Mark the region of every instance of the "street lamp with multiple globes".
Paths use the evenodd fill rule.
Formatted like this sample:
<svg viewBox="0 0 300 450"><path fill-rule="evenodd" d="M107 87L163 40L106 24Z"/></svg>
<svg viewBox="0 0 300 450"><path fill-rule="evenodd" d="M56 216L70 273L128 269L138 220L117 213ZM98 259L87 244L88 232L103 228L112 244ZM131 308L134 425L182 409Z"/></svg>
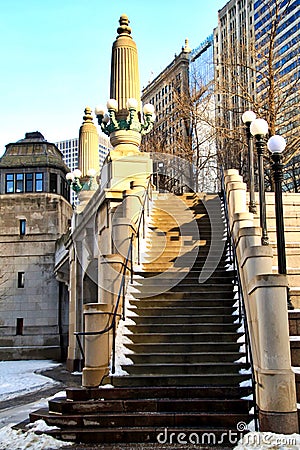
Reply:
<svg viewBox="0 0 300 450"><path fill-rule="evenodd" d="M251 122L250 129L252 136L255 136L256 148L258 159L259 190L260 210L260 225L262 230L262 234L261 241L262 245L269 245L269 240L267 231L266 212L265 190L264 179L264 164L263 160L265 147L265 137L268 132L268 123L263 119L256 119Z"/></svg>
<svg viewBox="0 0 300 450"><path fill-rule="evenodd" d="M78 169L76 169L72 172L70 172L66 174L66 178L68 183L71 187L76 193L76 194L80 192L81 191L83 186L82 185L80 181L81 176L82 178L82 172Z"/></svg>
<svg viewBox="0 0 300 450"><path fill-rule="evenodd" d="M133 98L129 98L127 101L128 118L124 119L118 120L116 116L118 109L118 102L114 99L108 99L107 106L108 114L106 113L104 107L95 107L95 113L102 131L109 136L112 133L119 130L131 130L139 132L143 135L148 133L152 130L155 119L154 108L153 104L145 104L143 108L144 122L139 122L137 115L138 101Z"/></svg>
<svg viewBox="0 0 300 450"><path fill-rule="evenodd" d="M248 159L249 181L249 190L250 194L249 205L249 212L256 214L255 190L254 185L254 162L253 143L253 139L252 135L250 131L250 126L252 122L256 119L256 114L252 111L249 110L244 112L242 116L242 120L246 127L246 131L248 150Z"/></svg>
<svg viewBox="0 0 300 450"><path fill-rule="evenodd" d="M97 173L95 169L89 169L87 172L86 177L82 178L82 172L78 169L76 169L72 172L70 172L66 174L66 178L68 183L76 194L83 190L88 190L93 191L97 190L98 186L97 182L96 181L96 177Z"/></svg>

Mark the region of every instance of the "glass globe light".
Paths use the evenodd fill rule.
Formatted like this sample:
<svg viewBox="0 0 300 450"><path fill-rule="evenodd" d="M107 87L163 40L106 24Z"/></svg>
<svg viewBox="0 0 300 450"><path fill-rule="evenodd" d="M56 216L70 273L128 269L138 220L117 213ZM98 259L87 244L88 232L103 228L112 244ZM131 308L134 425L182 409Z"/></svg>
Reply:
<svg viewBox="0 0 300 450"><path fill-rule="evenodd" d="M129 98L127 101L127 107L130 111L130 109L134 109L136 110L138 106L138 101L134 98Z"/></svg>
<svg viewBox="0 0 300 450"><path fill-rule="evenodd" d="M146 115L151 115L153 114L155 109L153 104L150 103L148 103L144 105L143 109L143 113Z"/></svg>
<svg viewBox="0 0 300 450"><path fill-rule="evenodd" d="M68 172L66 175L66 179L69 181L73 181L74 180L74 176L73 172Z"/></svg>
<svg viewBox="0 0 300 450"><path fill-rule="evenodd" d="M73 172L74 178L80 178L82 176L82 172L78 169L75 169Z"/></svg>
<svg viewBox="0 0 300 450"><path fill-rule="evenodd" d="M268 124L266 120L262 119L255 119L252 123L251 121L250 130L251 134L254 136L265 136L268 132Z"/></svg>
<svg viewBox="0 0 300 450"><path fill-rule="evenodd" d="M268 140L267 145L268 148L271 153L282 153L284 150L286 146L286 141L282 136L278 135L274 135Z"/></svg>
<svg viewBox="0 0 300 450"><path fill-rule="evenodd" d="M256 114L252 111L250 110L243 112L242 119L243 123L249 123L253 122L256 118Z"/></svg>
<svg viewBox="0 0 300 450"><path fill-rule="evenodd" d="M118 109L118 103L116 99L109 99L107 102L107 108L108 110L112 110L117 111Z"/></svg>
<svg viewBox="0 0 300 450"><path fill-rule="evenodd" d="M87 171L87 176L91 177L95 177L97 172L96 171L95 169L91 168Z"/></svg>
<svg viewBox="0 0 300 450"><path fill-rule="evenodd" d="M95 115L98 116L104 116L105 112L105 109L102 105L95 108Z"/></svg>

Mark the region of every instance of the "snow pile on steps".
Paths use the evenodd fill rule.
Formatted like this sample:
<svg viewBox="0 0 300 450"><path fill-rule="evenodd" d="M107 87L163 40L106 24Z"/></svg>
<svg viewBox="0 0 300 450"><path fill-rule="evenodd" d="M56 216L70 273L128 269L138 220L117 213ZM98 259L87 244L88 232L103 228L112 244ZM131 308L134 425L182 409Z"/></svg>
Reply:
<svg viewBox="0 0 300 450"><path fill-rule="evenodd" d="M130 300L131 296L130 291L133 286L129 285L127 291L128 291L125 298L125 320L120 319L118 326L116 336L116 342L115 347L116 351L115 356L115 372L116 373L112 374L112 359L110 362L110 376L125 376L129 375L126 371L122 369L122 365L129 365L133 364L133 361L125 356L125 353L129 354L134 352L126 347L126 343L131 343L130 339L124 335L133 334L127 327L127 325L134 325L134 321L129 318L128 315L129 312L128 309L130 305ZM131 316L136 314L130 311Z"/></svg>
<svg viewBox="0 0 300 450"><path fill-rule="evenodd" d="M73 445L73 442L60 441L44 433L51 430L58 429L57 427L49 427L42 419L27 425L28 431L16 430L11 427L14 425L8 425L0 429L0 450L26 450L30 449L39 450L54 450Z"/></svg>

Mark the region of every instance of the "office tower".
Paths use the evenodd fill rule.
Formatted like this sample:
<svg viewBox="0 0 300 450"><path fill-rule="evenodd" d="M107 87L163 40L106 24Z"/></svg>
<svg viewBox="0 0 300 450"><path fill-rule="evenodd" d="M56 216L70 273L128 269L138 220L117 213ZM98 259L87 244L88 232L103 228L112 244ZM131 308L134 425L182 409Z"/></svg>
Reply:
<svg viewBox="0 0 300 450"><path fill-rule="evenodd" d="M214 85L214 66L213 35L210 35L196 48L190 54L190 69L189 73L190 89L190 93L193 104L191 111L193 127L192 132L192 145L194 156L194 163L197 175L197 185L196 190L206 192L214 192L218 190L217 171L218 167L217 158L215 132L215 108Z"/></svg>

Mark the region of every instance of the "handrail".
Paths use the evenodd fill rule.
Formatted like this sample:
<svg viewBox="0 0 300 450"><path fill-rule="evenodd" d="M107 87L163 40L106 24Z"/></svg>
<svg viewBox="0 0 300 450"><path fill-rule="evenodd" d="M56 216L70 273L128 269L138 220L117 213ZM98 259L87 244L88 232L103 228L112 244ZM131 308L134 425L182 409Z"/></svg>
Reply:
<svg viewBox="0 0 300 450"><path fill-rule="evenodd" d="M239 323L244 325L245 333L245 337L246 363L250 365L251 371L251 375L253 390L254 416L255 431L258 431L258 415L256 399L256 391L255 387L256 383L254 372L254 366L251 347L251 343L246 310L239 267L237 259L236 250L234 240L230 228L228 206L226 194L225 182L224 173L223 167L220 167L221 177L221 195L223 202L226 221L227 231L227 242L229 247L230 257L230 262L233 263L236 275L238 290L239 312Z"/></svg>
<svg viewBox="0 0 300 450"><path fill-rule="evenodd" d="M147 214L149 214L149 195L153 174L151 174L146 187L145 190L143 202L141 202L141 209L136 224L136 229L133 229L130 238L130 242L125 260L122 266L121 276L122 276L117 298L114 310L107 314L112 317L111 322L104 329L97 331L83 331L73 333L76 337L80 351L84 362L85 356L80 336L94 336L101 335L113 330L112 357L112 364L111 371L113 375L115 372L115 363L116 325L116 320L118 316L125 320L125 307L126 285L126 273L130 270L130 282L133 283L133 244L135 237L137 240L138 260L138 264L140 264L140 229L143 225L143 239L145 236L145 209L147 206ZM118 313L121 300L122 297L122 314Z"/></svg>

